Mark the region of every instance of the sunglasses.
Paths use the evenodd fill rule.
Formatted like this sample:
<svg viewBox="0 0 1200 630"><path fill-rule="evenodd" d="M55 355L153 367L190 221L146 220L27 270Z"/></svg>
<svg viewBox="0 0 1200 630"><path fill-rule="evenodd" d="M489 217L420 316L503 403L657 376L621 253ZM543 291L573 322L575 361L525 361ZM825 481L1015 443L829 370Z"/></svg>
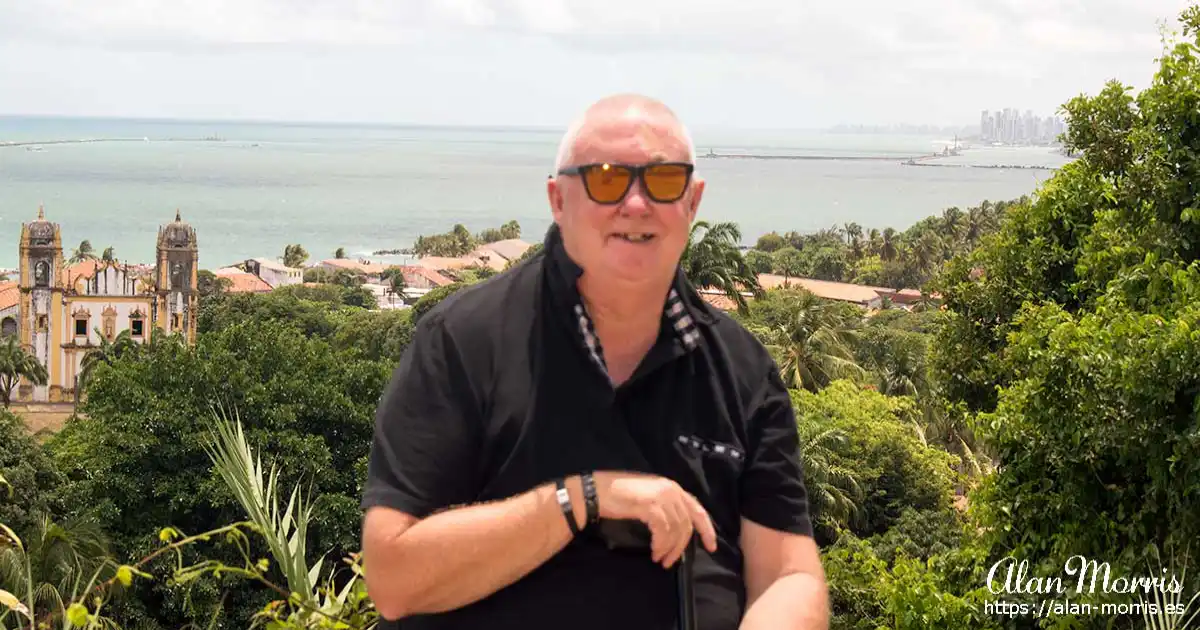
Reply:
<svg viewBox="0 0 1200 630"><path fill-rule="evenodd" d="M623 200L636 180L640 181L649 198L658 203L672 203L679 200L686 192L695 168L695 164L683 162L658 162L639 166L613 163L593 163L564 168L558 171L559 175L580 176L589 197L595 203L607 205L616 204Z"/></svg>

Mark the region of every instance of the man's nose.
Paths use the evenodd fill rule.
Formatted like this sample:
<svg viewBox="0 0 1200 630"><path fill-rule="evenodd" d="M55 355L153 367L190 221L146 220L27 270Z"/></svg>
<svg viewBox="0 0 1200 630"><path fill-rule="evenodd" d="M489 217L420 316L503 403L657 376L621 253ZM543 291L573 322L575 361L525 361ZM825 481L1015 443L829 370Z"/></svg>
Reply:
<svg viewBox="0 0 1200 630"><path fill-rule="evenodd" d="M621 205L621 210L622 214L630 216L639 216L649 214L652 209L652 201L647 195L642 183L639 179L633 183Z"/></svg>

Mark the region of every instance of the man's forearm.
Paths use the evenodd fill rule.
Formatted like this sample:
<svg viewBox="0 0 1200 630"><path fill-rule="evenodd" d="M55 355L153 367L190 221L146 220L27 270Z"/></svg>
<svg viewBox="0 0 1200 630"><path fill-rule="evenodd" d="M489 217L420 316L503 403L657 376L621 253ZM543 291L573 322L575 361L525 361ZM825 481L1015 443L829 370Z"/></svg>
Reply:
<svg viewBox="0 0 1200 630"><path fill-rule="evenodd" d="M776 580L756 599L751 603L738 630L825 630L829 627L830 615L828 592L823 581L810 573L794 573Z"/></svg>
<svg viewBox="0 0 1200 630"><path fill-rule="evenodd" d="M379 545L374 556L367 558L369 580L375 583L385 605L379 610L387 618L452 610L480 600L527 575L563 549L571 541L571 532L555 496L553 484L549 484L504 501L458 508L435 514L416 523L405 532ZM572 478L568 483L578 524L586 520L578 478Z"/></svg>

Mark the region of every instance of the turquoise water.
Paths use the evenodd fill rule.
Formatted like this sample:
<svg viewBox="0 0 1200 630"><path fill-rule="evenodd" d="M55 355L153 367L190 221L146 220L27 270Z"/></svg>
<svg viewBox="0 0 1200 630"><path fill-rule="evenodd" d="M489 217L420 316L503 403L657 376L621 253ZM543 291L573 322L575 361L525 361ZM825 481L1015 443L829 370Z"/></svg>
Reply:
<svg viewBox="0 0 1200 630"><path fill-rule="evenodd" d="M315 260L330 257L338 246L353 255L409 246L417 235L445 231L458 222L475 231L517 219L527 240L537 241L549 223L544 184L557 147L558 130L166 121L0 118L0 142L122 137L133 141L0 147L0 266L16 267L20 224L33 219L42 203L48 219L60 223L66 252L87 238L98 251L112 245L118 257L131 262L152 262L158 224L173 220L176 208L197 229L202 267L213 268L256 256L279 257L287 243L301 243ZM842 135L794 131L693 130L699 154L750 152L895 156L895 160L861 162L700 159L699 172L710 182L700 211L703 218L738 222L748 243L769 230L812 230L853 221L869 227L905 227L950 205L967 206L1031 193L1052 171L914 167L900 165L901 158L939 150L944 138ZM959 162L1057 164L1063 160L1046 149L1004 149L1001 161L994 150L982 149L954 159Z"/></svg>

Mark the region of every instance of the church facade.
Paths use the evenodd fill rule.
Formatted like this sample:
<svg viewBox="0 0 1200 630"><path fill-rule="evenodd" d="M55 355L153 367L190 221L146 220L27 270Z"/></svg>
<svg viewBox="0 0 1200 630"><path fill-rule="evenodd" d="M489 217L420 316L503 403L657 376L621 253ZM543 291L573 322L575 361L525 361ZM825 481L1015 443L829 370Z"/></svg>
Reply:
<svg viewBox="0 0 1200 630"><path fill-rule="evenodd" d="M196 342L198 245L194 228L182 221L178 211L173 222L159 226L155 265L130 265L114 261L90 260L67 265L63 252L59 225L46 220L41 208L36 221L23 224L20 238L17 307L0 313L0 323L7 333L17 333L21 343L46 369L49 379L44 387L21 382L14 400L28 402L72 402L83 357L101 345L102 339L112 341L126 329L134 341L144 343L159 334L179 334L190 344Z"/></svg>

